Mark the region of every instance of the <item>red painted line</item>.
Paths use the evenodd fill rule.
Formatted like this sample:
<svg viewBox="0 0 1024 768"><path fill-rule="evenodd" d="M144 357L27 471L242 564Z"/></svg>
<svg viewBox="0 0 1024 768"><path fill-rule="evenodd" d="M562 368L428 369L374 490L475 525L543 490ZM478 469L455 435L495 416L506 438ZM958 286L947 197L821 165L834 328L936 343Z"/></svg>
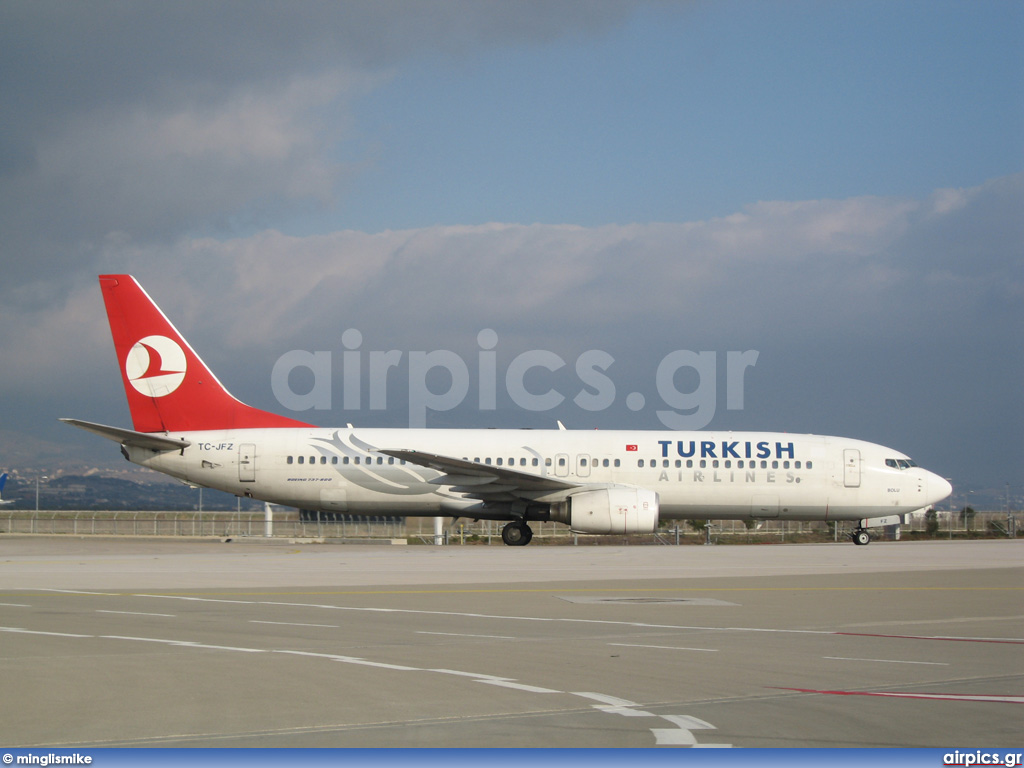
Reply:
<svg viewBox="0 0 1024 768"><path fill-rule="evenodd" d="M900 698L908 698L932 700L965 701L1024 704L1024 696L989 695L952 694L888 692L870 692L823 690L796 688L774 687L775 689L807 693L849 696L866 696Z"/></svg>
<svg viewBox="0 0 1024 768"><path fill-rule="evenodd" d="M832 634L850 636L904 639L927 640L936 640L962 642L971 642L1005 644L1019 644L1024 645L1024 640L1014 639L1009 639L1003 640L999 639L979 638L958 637L924 636L896 635L888 634L866 633L842 632L836 632Z"/></svg>

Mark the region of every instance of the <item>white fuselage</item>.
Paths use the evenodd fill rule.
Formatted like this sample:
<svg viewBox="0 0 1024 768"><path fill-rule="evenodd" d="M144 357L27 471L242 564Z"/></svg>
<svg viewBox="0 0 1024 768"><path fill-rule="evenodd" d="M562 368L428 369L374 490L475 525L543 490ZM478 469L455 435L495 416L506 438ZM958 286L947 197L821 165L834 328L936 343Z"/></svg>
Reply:
<svg viewBox="0 0 1024 768"><path fill-rule="evenodd" d="M780 433L711 432L356 429L273 428L175 433L166 436L190 441L184 450L160 452L126 445L129 460L197 485L298 508L368 515L434 516L455 515L475 516L481 502L436 481L444 473L382 454L378 450L417 450L588 486L623 485L649 489L659 494L661 519L730 519L856 520L919 510L949 495L949 484L940 476L913 465L904 454L876 444L846 438Z"/></svg>

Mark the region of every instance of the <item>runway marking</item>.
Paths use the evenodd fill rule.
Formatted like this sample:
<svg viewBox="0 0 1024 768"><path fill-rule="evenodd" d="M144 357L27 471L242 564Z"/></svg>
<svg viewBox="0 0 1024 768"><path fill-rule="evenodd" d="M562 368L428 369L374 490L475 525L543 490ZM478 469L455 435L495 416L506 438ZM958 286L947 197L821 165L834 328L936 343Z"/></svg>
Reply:
<svg viewBox="0 0 1024 768"><path fill-rule="evenodd" d="M340 625L331 625L308 623L286 622L259 620L250 620L249 623L290 626L303 627L332 628L340 628Z"/></svg>
<svg viewBox="0 0 1024 768"><path fill-rule="evenodd" d="M826 656L821 658L833 660L841 660L863 662L896 663L901 664L932 665L949 666L948 663L917 661L878 659L861 658L837 657Z"/></svg>
<svg viewBox="0 0 1024 768"><path fill-rule="evenodd" d="M840 691L834 690L822 690L795 688L780 688L780 690L788 690L797 692L849 696L865 696L938 700L1024 704L1024 696L952 694L893 692Z"/></svg>
<svg viewBox="0 0 1024 768"><path fill-rule="evenodd" d="M514 616L464 612L368 607L341 606L328 604L275 601L250 601L175 595L134 594L138 597L155 597L202 602L231 603L249 605L267 605L299 608L377 613L391 613L517 621L528 621L542 623L575 623L662 629L693 630L708 632L749 632L835 636L835 635L908 639L947 640L955 641L1024 644L1024 639L1016 639L897 635L820 630L783 628L727 627L663 624L602 619L582 619L578 618Z"/></svg>
<svg viewBox="0 0 1024 768"><path fill-rule="evenodd" d="M28 604L4 603L0 603L0 607L33 607Z"/></svg>
<svg viewBox="0 0 1024 768"><path fill-rule="evenodd" d="M562 691L546 688L523 684L505 680L477 678L477 682L518 690L535 693L562 693Z"/></svg>
<svg viewBox="0 0 1024 768"><path fill-rule="evenodd" d="M870 637L897 639L930 640L937 640L961 642L974 642L1004 644L1024 644L1024 639L1016 638L991 638L969 637L945 636L924 636L889 634L844 632L838 631L830 634L847 636Z"/></svg>
<svg viewBox="0 0 1024 768"><path fill-rule="evenodd" d="M656 717L653 713L635 708L641 706L634 702L616 697L590 692L575 692L573 695L601 702L592 706L602 712L630 717Z"/></svg>
<svg viewBox="0 0 1024 768"><path fill-rule="evenodd" d="M1006 621L1011 620L1015 621L1024 620L1024 615L1019 615L1015 616L960 617L956 618L916 620L897 620L874 622L868 622L845 624L841 626L850 628L857 627L914 625L958 623L967 623L983 621Z"/></svg>
<svg viewBox="0 0 1024 768"><path fill-rule="evenodd" d="M93 638L94 635L55 632L28 630L29 629L10 627L0 627L0 631L12 633L23 634L51 636L74 638Z"/></svg>
<svg viewBox="0 0 1024 768"><path fill-rule="evenodd" d="M656 715L640 708L638 703L604 694L589 692L573 693L550 688L520 683L512 679L477 673L439 668L422 668L374 661L350 656L284 649L269 649L229 646L163 638L113 635L100 635L99 639L105 639L153 643L175 647L249 653L274 653L325 659L343 663L395 671L430 672L466 677L472 681L527 693L548 694L567 694L601 702L592 706L604 713L632 717L659 717L678 726L671 729L649 729L659 745L667 746L710 747L728 747L723 744L699 745L690 730L715 727L703 721L689 716L673 715ZM70 638L83 638L96 639L93 635L47 632L11 627L0 627L0 631L37 635L51 635Z"/></svg>
<svg viewBox="0 0 1024 768"><path fill-rule="evenodd" d="M174 618L177 616L170 614L126 611L108 610L97 609L96 612L101 613L127 615L149 616L158 617L167 617Z"/></svg>
<svg viewBox="0 0 1024 768"><path fill-rule="evenodd" d="M518 638L511 636L500 636L475 634L455 633L420 631L416 631L415 634L434 635L460 637L492 639L508 639L513 640Z"/></svg>
<svg viewBox="0 0 1024 768"><path fill-rule="evenodd" d="M716 729L712 724L689 715L658 715L638 708L640 704L624 699L591 692L577 692L573 695L601 702L592 706L607 714L614 714L629 717L657 717L673 724L676 728L653 728L649 729L655 737L656 745L698 748L730 748L732 744L699 744L691 730Z"/></svg>
<svg viewBox="0 0 1024 768"><path fill-rule="evenodd" d="M607 645L623 647L633 647L655 649L678 650L709 652L719 652L719 649L713 649L686 647L665 646L636 644L620 643L609 643Z"/></svg>

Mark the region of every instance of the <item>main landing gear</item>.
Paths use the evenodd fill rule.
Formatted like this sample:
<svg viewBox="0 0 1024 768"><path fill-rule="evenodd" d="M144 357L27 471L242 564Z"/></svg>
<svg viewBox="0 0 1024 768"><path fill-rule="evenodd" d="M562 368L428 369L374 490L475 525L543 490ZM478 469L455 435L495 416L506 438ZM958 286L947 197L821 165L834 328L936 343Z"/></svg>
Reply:
<svg viewBox="0 0 1024 768"><path fill-rule="evenodd" d="M525 521L521 520L515 520L505 525L502 531L502 539L505 545L512 546L525 546L531 541L533 533L531 529Z"/></svg>
<svg viewBox="0 0 1024 768"><path fill-rule="evenodd" d="M864 528L858 527L851 535L852 542L856 545L866 545L870 543L871 537L868 531Z"/></svg>

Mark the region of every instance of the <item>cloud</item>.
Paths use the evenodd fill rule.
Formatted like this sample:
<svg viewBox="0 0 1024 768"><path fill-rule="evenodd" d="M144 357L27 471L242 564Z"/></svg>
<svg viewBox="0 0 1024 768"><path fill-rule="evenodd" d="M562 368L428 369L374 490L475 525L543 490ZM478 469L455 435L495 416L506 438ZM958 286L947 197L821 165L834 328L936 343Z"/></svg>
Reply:
<svg viewBox="0 0 1024 768"><path fill-rule="evenodd" d="M264 4L257 10L245 2L149 4L91 3L88 7L43 1L0 5L0 101L5 105L5 128L0 138L0 256L7 271L0 296L8 295L13 284L52 274L62 263L96 264L101 238L123 231L137 241L174 240L184 232L218 232L243 223L334 203L347 178L372 155L371 146L352 135L351 102L391 79L395 67L417 58L466 56L497 46L546 41L565 35L593 33L622 22L633 5L613 2L533 2L526 5L476 1L339 3L304 0L297 8L290 3Z"/></svg>
<svg viewBox="0 0 1024 768"><path fill-rule="evenodd" d="M1019 181L1003 179L962 193L963 205L936 208L935 197L921 201L867 197L838 200L758 203L733 216L701 222L598 226L494 224L366 233L351 230L300 238L269 230L244 239L184 239L169 247L110 240L102 257L106 269L137 269L177 303L187 326L217 325L225 341L235 348L301 343L336 346L340 331L350 326L417 343L494 327L524 339L552 334L575 338L580 345L597 336L625 338L639 334L661 343L712 344L723 338L769 338L776 334L861 336L913 321L923 328L945 313L945 302L958 298L973 318L1014 301L1022 289L1019 260L1010 246L1019 226L1009 212L1023 198ZM929 249L937 234L956 243L958 227L970 230L974 251L991 257L971 263L969 273ZM990 228L976 232L973 221L988 220ZM989 207L1005 212L993 220Z"/></svg>

